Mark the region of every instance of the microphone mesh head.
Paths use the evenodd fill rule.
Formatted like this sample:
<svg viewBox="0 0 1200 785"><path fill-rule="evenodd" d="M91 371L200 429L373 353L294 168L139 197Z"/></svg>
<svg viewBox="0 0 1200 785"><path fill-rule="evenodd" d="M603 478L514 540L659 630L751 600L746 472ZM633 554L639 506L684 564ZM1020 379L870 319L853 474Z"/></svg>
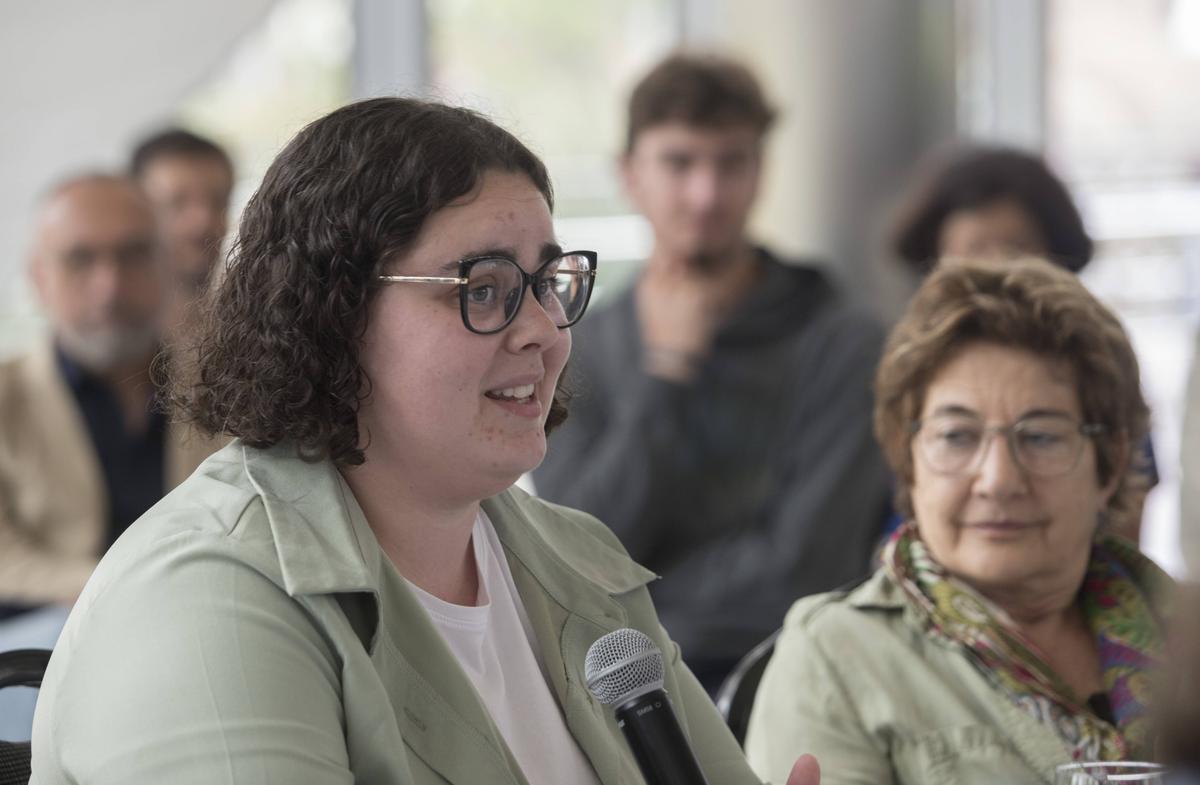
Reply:
<svg viewBox="0 0 1200 785"><path fill-rule="evenodd" d="M607 634L597 640L588 650L585 661L585 677L589 690L602 704L609 705L619 704L652 690L662 688L664 679L664 665L662 652L658 649L648 636L634 629L624 628Z"/></svg>

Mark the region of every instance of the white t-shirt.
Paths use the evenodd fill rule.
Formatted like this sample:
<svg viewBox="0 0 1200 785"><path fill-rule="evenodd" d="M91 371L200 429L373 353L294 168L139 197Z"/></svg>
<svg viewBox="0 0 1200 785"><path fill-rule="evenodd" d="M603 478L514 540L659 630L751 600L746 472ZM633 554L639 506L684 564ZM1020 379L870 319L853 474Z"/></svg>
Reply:
<svg viewBox="0 0 1200 785"><path fill-rule="evenodd" d="M501 544L488 517L480 510L471 535L479 577L479 593L475 607L450 604L408 583L469 677L492 718L531 785L559 785L563 783L600 784L593 769L566 726L565 720L548 684L541 661L535 652L533 631L513 581Z"/></svg>

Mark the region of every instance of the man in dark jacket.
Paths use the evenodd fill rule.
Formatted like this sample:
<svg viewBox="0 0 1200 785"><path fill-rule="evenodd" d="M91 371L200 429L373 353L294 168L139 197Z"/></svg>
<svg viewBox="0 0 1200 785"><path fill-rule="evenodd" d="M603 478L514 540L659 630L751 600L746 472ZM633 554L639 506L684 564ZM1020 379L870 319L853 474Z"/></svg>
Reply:
<svg viewBox="0 0 1200 785"><path fill-rule="evenodd" d="M535 474L536 489L546 498L591 512L612 527L635 558L664 577L652 590L661 617L693 671L713 691L742 655L779 626L790 603L802 595L830 589L867 573L870 548L880 530L888 500L888 478L871 433L871 382L882 334L874 321L845 307L826 275L815 267L784 263L746 236L747 218L757 195L763 142L774 115L754 77L741 66L719 58L676 55L645 76L632 95L622 174L627 193L655 231L652 253L636 283L576 327L571 377L576 392L569 420L552 438L546 461Z"/></svg>

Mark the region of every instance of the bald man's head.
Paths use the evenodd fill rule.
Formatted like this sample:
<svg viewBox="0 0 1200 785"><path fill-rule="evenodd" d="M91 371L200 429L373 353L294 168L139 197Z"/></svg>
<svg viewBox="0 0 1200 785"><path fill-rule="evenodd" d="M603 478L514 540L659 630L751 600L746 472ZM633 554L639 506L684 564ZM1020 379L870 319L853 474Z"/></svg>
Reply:
<svg viewBox="0 0 1200 785"><path fill-rule="evenodd" d="M103 174L91 174L62 181L47 192L39 211L30 262L31 277L63 351L81 365L101 373L149 360L158 343L165 300L165 282L153 213L137 185L126 177Z"/></svg>

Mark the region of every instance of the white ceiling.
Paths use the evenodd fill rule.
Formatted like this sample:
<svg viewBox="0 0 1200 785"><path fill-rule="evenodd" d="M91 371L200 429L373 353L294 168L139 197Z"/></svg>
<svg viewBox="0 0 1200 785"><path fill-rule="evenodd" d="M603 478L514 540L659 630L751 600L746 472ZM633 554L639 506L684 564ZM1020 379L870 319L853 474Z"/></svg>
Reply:
<svg viewBox="0 0 1200 785"><path fill-rule="evenodd" d="M0 355L6 355L28 340L30 302L24 271L33 208L39 193L56 180L78 170L123 166L130 145L143 133L170 120L179 101L221 63L238 40L260 20L275 0L102 0L41 0L33 4L5 0L0 6Z"/></svg>

